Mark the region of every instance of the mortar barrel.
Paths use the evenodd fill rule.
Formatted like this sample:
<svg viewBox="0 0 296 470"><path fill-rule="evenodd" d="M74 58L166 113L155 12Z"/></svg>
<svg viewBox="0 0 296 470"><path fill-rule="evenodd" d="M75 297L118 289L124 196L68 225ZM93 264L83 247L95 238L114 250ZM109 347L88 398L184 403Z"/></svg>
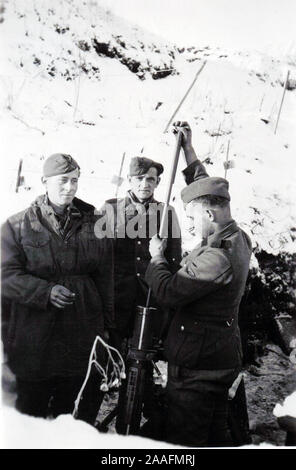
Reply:
<svg viewBox="0 0 296 470"><path fill-rule="evenodd" d="M132 339L132 347L141 350L141 349L150 350L153 345L153 314L155 313L156 309L152 307L137 306L134 327L134 331Z"/></svg>

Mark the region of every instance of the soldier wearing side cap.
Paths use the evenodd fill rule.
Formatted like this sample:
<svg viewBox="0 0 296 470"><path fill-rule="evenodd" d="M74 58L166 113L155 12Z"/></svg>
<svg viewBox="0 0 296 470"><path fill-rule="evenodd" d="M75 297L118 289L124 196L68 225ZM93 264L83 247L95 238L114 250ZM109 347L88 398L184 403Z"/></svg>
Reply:
<svg viewBox="0 0 296 470"><path fill-rule="evenodd" d="M132 336L135 311L137 305L146 305L148 287L145 281L145 272L151 258L149 251L149 240L159 231L162 212L165 205L154 198L154 192L160 181L160 176L164 170L162 164L145 157L133 157L130 162L128 178L130 188L125 197L107 200L100 212L105 225L106 235L115 239L115 320L116 328L110 331L110 338L113 345L122 350L122 341ZM181 258L181 249L180 228L174 208L170 206L166 225L168 241L165 253L171 270L177 271ZM159 335L167 322L158 314L155 320L161 322L154 327ZM151 298L150 306L156 306L155 299Z"/></svg>
<svg viewBox="0 0 296 470"><path fill-rule="evenodd" d="M90 352L95 336L104 334L104 330L113 326L113 280L112 241L95 237L95 224L97 220L93 206L75 197L78 186L80 171L79 164L68 154L54 154L44 161L42 181L45 187L45 194L38 197L30 207L9 218L2 228L2 297L10 302L11 308L3 340L9 366L16 377L16 409L26 414L43 417L65 413L72 413L75 400L85 377ZM103 396L100 387L99 374L90 377L79 407L79 417L93 425Z"/></svg>
<svg viewBox="0 0 296 470"><path fill-rule="evenodd" d="M231 446L232 440L227 424L228 410L228 390L237 376L242 364L242 352L238 320L238 309L245 288L251 253L251 243L249 238L237 225L231 217L229 187L227 180L217 177L210 177L201 163L197 158L191 143L191 131L188 124L178 122L175 127L182 132L182 145L188 166L183 172L187 185L181 193L187 217L192 221L192 229L200 233L202 240L182 262L179 270L175 273L171 272L165 254L165 241L155 237L150 242L151 259L145 277L159 303L164 306L175 307L177 311L172 320L165 344L165 354L168 361L168 381L167 390L168 410L166 439L170 442L188 446Z"/></svg>

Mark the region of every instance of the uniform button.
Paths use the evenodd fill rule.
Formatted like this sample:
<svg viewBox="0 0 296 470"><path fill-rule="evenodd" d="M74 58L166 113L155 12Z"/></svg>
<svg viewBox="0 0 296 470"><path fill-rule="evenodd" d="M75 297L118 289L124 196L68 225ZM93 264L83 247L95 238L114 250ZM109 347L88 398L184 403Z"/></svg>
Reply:
<svg viewBox="0 0 296 470"><path fill-rule="evenodd" d="M172 258L172 261L175 261L175 258Z"/></svg>
<svg viewBox="0 0 296 470"><path fill-rule="evenodd" d="M139 261L141 258L139 257L135 258Z"/></svg>
<svg viewBox="0 0 296 470"><path fill-rule="evenodd" d="M184 331L184 327L185 326L181 325L181 331Z"/></svg>
<svg viewBox="0 0 296 470"><path fill-rule="evenodd" d="M140 277L140 273L135 274L138 276L136 277Z"/></svg>
<svg viewBox="0 0 296 470"><path fill-rule="evenodd" d="M140 245L141 245L141 241L138 241L137 244Z"/></svg>

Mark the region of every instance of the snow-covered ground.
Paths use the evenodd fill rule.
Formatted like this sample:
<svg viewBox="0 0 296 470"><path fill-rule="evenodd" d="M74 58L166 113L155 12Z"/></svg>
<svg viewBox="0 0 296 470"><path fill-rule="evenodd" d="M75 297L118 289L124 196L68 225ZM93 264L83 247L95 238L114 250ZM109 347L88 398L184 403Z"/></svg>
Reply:
<svg viewBox="0 0 296 470"><path fill-rule="evenodd" d="M134 436L121 436L113 434L108 434L100 433L94 428L88 424L80 420L76 420L69 414L60 416L53 420L46 420L42 418L35 418L21 414L11 407L2 406L1 413L1 435L0 448L9 449L138 449L178 449L183 447L170 445L163 442L153 440Z"/></svg>
<svg viewBox="0 0 296 470"><path fill-rule="evenodd" d="M117 188L111 182L114 175L119 173L121 158L125 155L122 176L126 176L130 157L142 154L164 163L165 171L155 197L164 199L175 142L172 133L163 134L166 124L204 61L206 65L175 119L189 121L193 130L193 141L199 158L205 162L210 175L223 176L227 152L233 167L227 173L232 199L233 216L251 237L255 248L271 254L295 253L296 228L296 187L295 183L296 155L296 58L292 54L273 57L261 52L239 51L205 47L194 44L190 47L171 43L115 15L95 1L45 0L38 2L31 0L5 0L0 9L0 106L2 170L1 189L2 193L1 222L8 216L28 206L43 190L40 178L43 160L52 153L61 151L72 154L79 162L82 170L78 196L98 207L108 198L114 197ZM173 191L174 204L182 222L184 217L179 194L185 183L179 170ZM283 92L283 86L288 69L291 74L276 135L274 131ZM19 159L23 159L24 184L15 192ZM20 419L13 411L5 411L6 418ZM126 180L118 191L122 196L127 187ZM70 425L70 417L62 417L56 426L66 421ZM91 442L95 441L94 430L87 429L92 435ZM44 423L44 430L55 424ZM178 170L185 166L181 158ZM252 265L259 267L254 256Z"/></svg>
<svg viewBox="0 0 296 470"><path fill-rule="evenodd" d="M276 417L290 416L294 418L296 418L296 392L293 392L293 393L284 399L283 405L279 404L276 405L273 412Z"/></svg>

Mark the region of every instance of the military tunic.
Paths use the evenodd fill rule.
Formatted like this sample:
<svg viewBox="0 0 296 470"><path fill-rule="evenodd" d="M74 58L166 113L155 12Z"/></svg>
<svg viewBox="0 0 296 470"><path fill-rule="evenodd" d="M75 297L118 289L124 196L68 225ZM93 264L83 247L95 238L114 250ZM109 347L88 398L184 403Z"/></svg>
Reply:
<svg viewBox="0 0 296 470"><path fill-rule="evenodd" d="M68 229L62 234L52 208L48 203L46 196L40 196L29 208L9 218L2 228L2 296L11 302L11 309L5 345L10 366L17 377L27 380L44 380L53 377L81 377L85 375L92 343L97 334L103 335L104 328L112 326L114 322L113 260L111 240L99 240L95 235L94 227L97 219L94 215L94 207L76 198L72 201L76 210L69 222ZM73 304L61 310L53 306L49 300L52 287L58 284L65 286L77 295Z"/></svg>
<svg viewBox="0 0 296 470"><path fill-rule="evenodd" d="M224 369L236 367L241 364L241 346L238 325L238 309L244 290L249 268L249 262L251 254L251 243L249 238L233 221L218 232L209 237L207 244L196 248L183 260L181 269L176 273L172 275L164 258L159 256L152 259L146 273L146 280L151 287L158 302L162 305L178 308L172 321L166 343L166 355L169 362L178 365L193 369Z"/></svg>
<svg viewBox="0 0 296 470"><path fill-rule="evenodd" d="M228 389L239 372L242 362L242 352L238 318L239 305L244 292L252 249L250 239L246 233L239 228L234 220L230 221L212 234L182 260L182 265L176 273L171 272L165 257L160 255L153 257L147 269L145 278L160 305L177 309L171 322L165 345L165 355L168 361L168 376L167 395L168 405L167 428L167 440L173 443L190 446L227 446L232 444L227 425L228 410L227 399ZM200 162L196 161L187 168L184 173L187 184L191 183L195 177L204 178L208 176Z"/></svg>
<svg viewBox="0 0 296 470"><path fill-rule="evenodd" d="M145 305L148 287L145 281L145 273L151 258L149 251L149 241L159 230L164 204L159 202L152 198L147 203L140 203L130 191L124 198L108 200L100 211L106 223L104 227L108 236L114 237L115 245L115 310L116 328L122 337L130 335L132 331L132 323L136 305ZM174 209L170 205L168 217L167 232L168 242L165 254L171 269L174 273L178 269L181 258L181 246L180 229Z"/></svg>

